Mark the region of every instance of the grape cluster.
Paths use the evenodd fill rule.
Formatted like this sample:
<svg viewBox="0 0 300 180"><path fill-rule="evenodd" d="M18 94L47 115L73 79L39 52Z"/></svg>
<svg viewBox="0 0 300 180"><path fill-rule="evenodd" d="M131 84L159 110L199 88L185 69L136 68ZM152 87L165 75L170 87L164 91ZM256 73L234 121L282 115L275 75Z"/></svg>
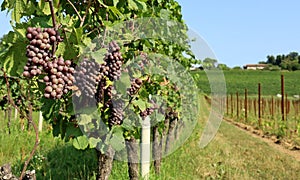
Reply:
<svg viewBox="0 0 300 180"><path fill-rule="evenodd" d="M114 125L121 125L123 121L123 109L124 103L122 100L118 99L113 99L114 93L114 86L112 85L107 86L107 78L111 81L115 81L119 79L121 75L121 69L123 62L123 58L122 58L119 45L114 41L113 41L109 43L108 48L108 52L105 56L104 61L104 63L100 65L100 73L99 77L100 79L97 87L96 98L97 102L101 102L103 104L103 108L104 110L108 108L112 110L108 119L108 123L110 127Z"/></svg>
<svg viewBox="0 0 300 180"><path fill-rule="evenodd" d="M104 107L109 107L109 105L113 95L112 91L113 91L114 87L110 85L110 86L106 87L107 83L106 84L107 77L110 81L114 81L118 80L121 75L121 67L123 63L123 58L122 58L119 45L114 41L113 41L109 43L108 48L108 52L105 56L104 61L104 63L100 65L99 70L99 81L96 92L96 98L97 102L101 102L104 103Z"/></svg>
<svg viewBox="0 0 300 180"><path fill-rule="evenodd" d="M155 110L159 108L157 104L152 100L150 102L152 105L152 107L147 108L143 111L140 112L140 116L141 116L143 120L148 116L150 116Z"/></svg>
<svg viewBox="0 0 300 180"><path fill-rule="evenodd" d="M123 121L123 114L124 102L122 100L118 99L119 100L112 100L112 103L111 114L108 120L109 126L112 127L114 125L121 125Z"/></svg>
<svg viewBox="0 0 300 180"><path fill-rule="evenodd" d="M28 58L27 62L24 68L23 76L28 77L33 77L42 73L43 68L44 64L48 62L51 56L50 52L51 44L50 36L53 37L51 36L57 32L52 29L47 29L43 30L40 28L34 28L30 27L28 28L27 29L27 37L30 42L30 43L26 48L26 55Z"/></svg>
<svg viewBox="0 0 300 180"><path fill-rule="evenodd" d="M50 50L53 44L57 42L61 42L63 40L60 36L57 31L56 31L52 28L46 28L44 29L32 27L28 27L26 36L30 43L26 48L26 55L28 58L28 60L24 68L23 76L28 77L33 77L41 74L43 69L43 66L49 61L52 56Z"/></svg>
<svg viewBox="0 0 300 180"><path fill-rule="evenodd" d="M65 94L69 92L72 88L73 84L75 81L75 79L73 75L75 71L75 69L71 66L72 62L70 60L66 60L66 61L61 57L57 58L56 57L53 61L49 61L44 65L44 69L47 74L43 79L46 84L45 92L44 95L46 98L59 99Z"/></svg>
<svg viewBox="0 0 300 180"><path fill-rule="evenodd" d="M114 41L113 41L109 43L108 48L108 52L105 56L104 62L101 66L100 73L101 71L101 75L108 77L110 81L113 81L118 80L121 75L121 67L123 63L123 59L121 54L119 45Z"/></svg>
<svg viewBox="0 0 300 180"><path fill-rule="evenodd" d="M26 55L28 59L26 64L24 68L23 76L31 78L35 76L41 75L42 73L46 74L43 79L46 85L44 95L46 98L59 99L70 90L75 80L73 74L75 70L71 66L72 62L69 60L65 61L62 57L56 58L52 58L52 54L51 49L55 43L63 41L59 34L55 29L51 28L46 28L44 29L32 27L28 27L26 36L30 43L27 47Z"/></svg>
<svg viewBox="0 0 300 180"><path fill-rule="evenodd" d="M101 79L100 72L99 73L100 67L100 66L94 59L90 60L88 58L84 58L82 62L81 62L74 75L76 80L76 85L79 89L81 92L81 94L87 97L94 98L96 93L97 93L97 85Z"/></svg>
<svg viewBox="0 0 300 180"><path fill-rule="evenodd" d="M142 119L145 119L146 117L151 115L155 110L155 108L150 107L152 108L147 108L143 111L140 112L140 117L141 115Z"/></svg>
<svg viewBox="0 0 300 180"><path fill-rule="evenodd" d="M120 48L116 42L113 41L108 44L108 53L105 55L104 62L105 63L99 64L93 59L84 58L84 59L80 64L78 68L75 73L75 78L77 83L76 85L79 89L81 93L87 97L92 98L96 98L97 102L102 102L105 106L109 106L108 102L112 95L112 86L106 87L107 83L106 82L108 78L111 82L112 81L118 80L121 75L121 67L123 63L123 59L121 55ZM108 97L106 96L110 97L104 100L104 97Z"/></svg>
<svg viewBox="0 0 300 180"><path fill-rule="evenodd" d="M133 95L137 93L137 92L140 88L143 82L141 79L137 78L136 78L132 80L131 83L131 87L127 89L127 93L132 96Z"/></svg>
<svg viewBox="0 0 300 180"><path fill-rule="evenodd" d="M123 120L123 110L124 102L120 99L114 99L114 85L108 85L108 80L115 81L119 79L121 75L121 67L123 63L123 59L121 55L120 48L114 40L108 44L107 51L108 53L105 55L104 62L105 63L99 64L93 59L84 58L77 69L74 75L76 80L76 85L80 91L83 96L90 98L95 98L97 103L100 103L104 106L100 109L103 111L109 110L108 123L110 127L122 124Z"/></svg>

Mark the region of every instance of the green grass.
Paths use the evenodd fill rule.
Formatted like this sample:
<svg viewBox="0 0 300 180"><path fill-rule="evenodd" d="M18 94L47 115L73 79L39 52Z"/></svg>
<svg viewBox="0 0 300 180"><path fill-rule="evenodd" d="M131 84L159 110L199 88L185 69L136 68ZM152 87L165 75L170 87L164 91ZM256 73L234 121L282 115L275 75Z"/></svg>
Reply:
<svg viewBox="0 0 300 180"><path fill-rule="evenodd" d="M75 149L70 142L65 142L58 138L53 138L51 128L45 121L43 131L39 134L40 142L39 146L33 158L28 167L28 169L35 169L37 173L37 179L43 179L47 180L52 179L86 179L90 177L94 177L94 171L97 166L97 161L95 161L96 154L95 150L91 149L86 151L80 151ZM35 139L35 134L31 127L30 131L24 130L23 132L20 128L20 119L12 120L11 131L11 135L8 134L7 121L3 119L5 113L0 112L0 152L0 165L7 163L11 163L13 166L13 170L14 174L19 175L23 167L24 162L28 157L33 147ZM34 113L33 118L37 121L38 117L38 113Z"/></svg>
<svg viewBox="0 0 300 180"><path fill-rule="evenodd" d="M258 83L261 83L262 89L262 94L269 96L273 95L274 96L281 93L281 74L284 74L285 78L285 91L289 96L298 95L300 94L300 83L298 83L300 76L300 71L295 71L291 72L285 71L284 72L278 71L244 70L229 70L223 72L225 77L227 90L227 94L234 94L238 91L242 95L247 87L249 95L254 95L258 94ZM207 76L205 71L193 71L191 75L197 75L196 82L201 90L202 91L207 94L210 94L211 92Z"/></svg>
<svg viewBox="0 0 300 180"><path fill-rule="evenodd" d="M201 98L201 112L199 121L191 136L184 145L169 156L163 159L162 166L162 170L160 175L154 175L152 169L150 179L174 179L183 180L214 179L298 179L300 176L300 162L274 149L264 142L251 136L248 134L225 122L222 123L218 133L215 138L208 146L203 149L199 149L199 140L203 131L204 124L209 116L209 108L204 99L205 98ZM55 180L66 179L95 179L96 159L96 155L94 150L80 151L74 149L71 145L51 136L51 131L45 123L45 130L41 135L41 143L35 157L30 164L30 168L35 168L38 176L37 179L51 179ZM21 152L24 151L24 157L28 154L33 145L35 135L31 132L22 132L15 128L12 134L8 135L3 131L6 122L1 118L0 125L0 163L13 162L15 172L20 169L22 160ZM112 173L110 179L116 180L123 179L128 179L127 167L127 163L123 162L115 161ZM15 121L13 126L17 127L19 122Z"/></svg>

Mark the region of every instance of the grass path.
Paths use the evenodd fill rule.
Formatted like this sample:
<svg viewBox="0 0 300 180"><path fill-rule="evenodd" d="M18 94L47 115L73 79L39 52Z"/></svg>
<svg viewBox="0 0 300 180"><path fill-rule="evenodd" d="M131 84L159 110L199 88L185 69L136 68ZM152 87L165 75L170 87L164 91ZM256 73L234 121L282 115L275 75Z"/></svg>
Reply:
<svg viewBox="0 0 300 180"><path fill-rule="evenodd" d="M247 133L228 123L223 121L221 125L218 133L213 141L208 146L201 150L198 145L201 133L204 129L199 125L203 125L208 116L209 111L210 110L203 97L201 100L202 107L201 116L202 117L194 132L192 137L188 141L186 145L164 160L163 168L164 172L155 179L298 179L300 176L300 162L297 161L292 157L278 150L267 143Z"/></svg>
<svg viewBox="0 0 300 180"><path fill-rule="evenodd" d="M265 142L270 146L275 149L292 157L296 160L300 162L300 151L298 150L291 150L279 143L275 143L274 140L268 137L265 137L260 134L256 134L252 132L249 129L247 130L244 128L243 127L247 127L243 124L241 128L241 125L239 124L238 126L237 123L232 121L233 120L225 119L224 123L227 123L235 126L242 131L252 136Z"/></svg>

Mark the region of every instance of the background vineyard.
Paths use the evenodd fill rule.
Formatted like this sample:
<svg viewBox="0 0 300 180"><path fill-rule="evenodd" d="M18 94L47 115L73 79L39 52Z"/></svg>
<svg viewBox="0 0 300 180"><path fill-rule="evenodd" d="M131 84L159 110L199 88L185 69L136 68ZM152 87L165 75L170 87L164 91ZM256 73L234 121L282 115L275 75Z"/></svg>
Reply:
<svg viewBox="0 0 300 180"><path fill-rule="evenodd" d="M300 86L298 82L300 75L299 71L290 72L270 71L258 71L233 70L229 71L224 71L227 89L227 96L216 103L222 104L225 117L236 122L251 126L253 128L261 131L260 134L264 136L270 136L278 143L282 140L288 141L290 144L290 148L297 148L300 144L300 101L299 97L300 91ZM205 94L209 95L210 93L209 83L205 71L199 71L197 72L193 72L193 74L201 91ZM284 99L282 102L281 89L281 75L284 75L284 84L285 88ZM259 99L259 85L260 83L261 96ZM282 115L282 106L284 108L284 112Z"/></svg>
<svg viewBox="0 0 300 180"><path fill-rule="evenodd" d="M288 96L299 95L300 93L300 82L299 84L300 71L264 71L246 70L248 71L242 70L231 70L223 72L225 77L227 93L230 94L234 94L237 92L243 94L246 87L248 90L248 94L251 96L257 96L257 84L261 82L262 90L262 96L275 96L281 93L281 81L280 77L283 73L285 77L285 90ZM197 83L201 91L207 94L211 93L209 82L207 77L205 71L194 71L192 73L196 79L196 83Z"/></svg>

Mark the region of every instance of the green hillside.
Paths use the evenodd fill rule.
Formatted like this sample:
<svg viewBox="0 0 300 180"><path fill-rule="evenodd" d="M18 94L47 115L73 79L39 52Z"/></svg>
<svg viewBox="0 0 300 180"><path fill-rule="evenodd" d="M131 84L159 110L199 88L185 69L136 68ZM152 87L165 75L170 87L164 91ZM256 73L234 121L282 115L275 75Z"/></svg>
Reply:
<svg viewBox="0 0 300 180"><path fill-rule="evenodd" d="M258 83L261 83L262 89L262 94L266 96L271 95L275 95L281 93L281 74L285 75L285 91L289 96L298 95L300 94L300 71L295 71L291 72L285 71L284 72L280 71L266 71L244 70L229 70L223 72L225 77L227 90L227 94L239 92L240 93L244 93L246 87L250 95L256 95L258 91ZM211 92L207 76L205 71L195 71L191 73L195 78L199 88L203 93L210 94Z"/></svg>

